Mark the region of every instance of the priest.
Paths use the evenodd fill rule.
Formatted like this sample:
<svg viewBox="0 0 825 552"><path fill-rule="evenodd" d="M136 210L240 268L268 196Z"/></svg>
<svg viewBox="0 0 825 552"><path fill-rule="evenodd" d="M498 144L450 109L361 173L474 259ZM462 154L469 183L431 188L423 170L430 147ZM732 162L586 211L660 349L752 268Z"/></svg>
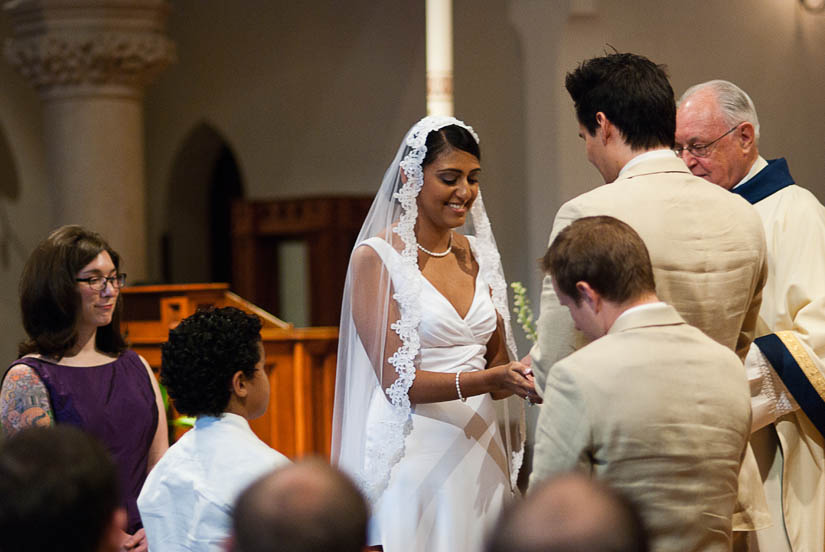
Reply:
<svg viewBox="0 0 825 552"><path fill-rule="evenodd" d="M753 420L751 442L761 470L774 525L755 534L752 549L774 552L825 551L825 464L823 438L825 431L825 209L811 192L794 184L785 158L766 161L758 152L759 124L754 104L745 92L728 81L715 80L696 85L684 92L677 110L676 151L694 174L742 196L754 206L762 220L766 239L769 269L757 327L757 337L746 356L746 367L751 384Z"/></svg>

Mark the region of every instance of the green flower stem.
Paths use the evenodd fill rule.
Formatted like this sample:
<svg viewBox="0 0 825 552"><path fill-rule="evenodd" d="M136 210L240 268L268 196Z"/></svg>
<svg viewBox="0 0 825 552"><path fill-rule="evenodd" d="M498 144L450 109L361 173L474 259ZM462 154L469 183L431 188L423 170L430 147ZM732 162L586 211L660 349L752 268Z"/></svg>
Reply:
<svg viewBox="0 0 825 552"><path fill-rule="evenodd" d="M535 343L537 340L537 333L529 300L527 297L527 291L521 282L515 281L510 284L514 294L514 307L513 312L517 317L517 321L520 325L525 333L527 339Z"/></svg>

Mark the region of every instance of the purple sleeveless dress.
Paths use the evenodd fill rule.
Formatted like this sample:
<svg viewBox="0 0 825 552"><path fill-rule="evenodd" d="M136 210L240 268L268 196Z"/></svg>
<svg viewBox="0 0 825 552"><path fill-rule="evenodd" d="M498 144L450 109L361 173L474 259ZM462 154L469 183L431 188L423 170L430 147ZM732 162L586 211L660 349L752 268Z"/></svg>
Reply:
<svg viewBox="0 0 825 552"><path fill-rule="evenodd" d="M36 372L47 388L56 423L65 423L77 426L99 439L109 451L117 465L122 502L128 513L128 532L133 533L142 527L136 501L147 474L148 453L158 425L158 414L154 394L147 370L136 352L128 351L110 363L88 367L63 366L46 360L28 357L16 360L12 365L25 364Z"/></svg>

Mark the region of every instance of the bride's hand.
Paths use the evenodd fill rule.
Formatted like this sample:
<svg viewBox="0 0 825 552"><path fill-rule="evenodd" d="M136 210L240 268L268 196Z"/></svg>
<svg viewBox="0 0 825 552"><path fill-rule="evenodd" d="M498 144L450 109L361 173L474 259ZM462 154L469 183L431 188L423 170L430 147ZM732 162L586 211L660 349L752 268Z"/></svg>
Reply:
<svg viewBox="0 0 825 552"><path fill-rule="evenodd" d="M497 381L499 389L492 393L494 399L505 398L513 394L529 400L534 403L541 403L541 397L537 394L535 389L534 378L529 367L519 362L511 362L491 368L496 371Z"/></svg>

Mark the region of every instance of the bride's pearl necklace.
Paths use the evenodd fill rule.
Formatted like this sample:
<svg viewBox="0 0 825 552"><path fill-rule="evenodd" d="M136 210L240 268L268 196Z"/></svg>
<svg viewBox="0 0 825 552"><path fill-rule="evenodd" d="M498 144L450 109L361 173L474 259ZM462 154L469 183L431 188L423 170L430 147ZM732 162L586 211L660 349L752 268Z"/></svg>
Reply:
<svg viewBox="0 0 825 552"><path fill-rule="evenodd" d="M425 248L418 243L417 244L418 249L427 254L434 257L444 257L450 253L452 248L452 232L449 238L448 248L444 251L439 253L433 252Z"/></svg>

